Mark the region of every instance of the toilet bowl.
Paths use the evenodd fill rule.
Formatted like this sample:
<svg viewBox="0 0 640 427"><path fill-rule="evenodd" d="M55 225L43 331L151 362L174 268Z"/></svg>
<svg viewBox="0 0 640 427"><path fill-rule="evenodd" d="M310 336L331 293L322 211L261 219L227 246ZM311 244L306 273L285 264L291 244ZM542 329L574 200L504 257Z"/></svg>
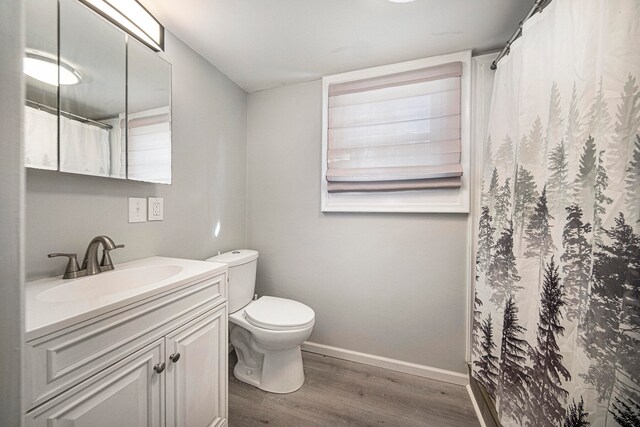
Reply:
<svg viewBox="0 0 640 427"><path fill-rule="evenodd" d="M253 300L258 252L250 250L237 250L213 257L208 261L223 262L229 264L229 312L230 340L237 354L238 361L233 371L237 379L266 391L277 393L290 393L300 388L304 382L304 372L300 346L311 334L315 321L315 313L311 308L299 302L288 299L266 296Z"/></svg>
<svg viewBox="0 0 640 427"><path fill-rule="evenodd" d="M307 306L292 300L265 296L248 304L245 308L230 315L230 338L238 357L238 362L234 368L234 376L240 380L269 392L280 393L289 393L298 389L304 384L304 376L300 345L310 336L315 321L313 311ZM295 313L287 312L295 306ZM282 314L289 314L291 318L287 319Z"/></svg>

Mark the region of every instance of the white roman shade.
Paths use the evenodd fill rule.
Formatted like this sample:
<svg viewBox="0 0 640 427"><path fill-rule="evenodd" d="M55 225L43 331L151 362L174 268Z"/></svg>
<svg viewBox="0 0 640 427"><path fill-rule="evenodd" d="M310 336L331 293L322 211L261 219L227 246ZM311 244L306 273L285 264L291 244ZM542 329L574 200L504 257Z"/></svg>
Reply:
<svg viewBox="0 0 640 427"><path fill-rule="evenodd" d="M128 151L127 166L129 179L159 183L171 184L171 120L169 107L155 109L129 114L127 147Z"/></svg>
<svg viewBox="0 0 640 427"><path fill-rule="evenodd" d="M328 90L327 168L327 189L328 193L396 191L442 188L460 188L463 170L461 164L461 86L462 62L452 62L441 65L372 78L330 84Z"/></svg>

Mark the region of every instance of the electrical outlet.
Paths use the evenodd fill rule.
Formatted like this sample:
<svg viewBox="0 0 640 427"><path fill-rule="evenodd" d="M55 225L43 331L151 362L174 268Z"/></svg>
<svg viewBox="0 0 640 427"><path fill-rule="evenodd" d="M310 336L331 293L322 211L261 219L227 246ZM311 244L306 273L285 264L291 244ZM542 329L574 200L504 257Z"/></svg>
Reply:
<svg viewBox="0 0 640 427"><path fill-rule="evenodd" d="M163 221L163 198L159 198L149 197L148 200L148 221Z"/></svg>
<svg viewBox="0 0 640 427"><path fill-rule="evenodd" d="M147 206L145 198L137 198L129 197L129 223L147 222Z"/></svg>

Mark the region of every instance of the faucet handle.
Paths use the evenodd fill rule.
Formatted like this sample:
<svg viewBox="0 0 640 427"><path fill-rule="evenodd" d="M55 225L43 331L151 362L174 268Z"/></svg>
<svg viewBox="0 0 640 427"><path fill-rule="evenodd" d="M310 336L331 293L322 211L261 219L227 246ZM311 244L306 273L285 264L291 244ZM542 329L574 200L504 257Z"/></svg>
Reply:
<svg viewBox="0 0 640 427"><path fill-rule="evenodd" d="M66 279L75 278L81 276L80 269L77 259L77 254L73 253L51 253L47 255L49 258L60 257L68 257L68 262L62 279Z"/></svg>
<svg viewBox="0 0 640 427"><path fill-rule="evenodd" d="M123 248L126 246L123 244L119 244L121 245L116 245L111 249L104 248L103 253L102 259L100 265L102 271L113 270L114 268L110 255L110 251L116 249Z"/></svg>

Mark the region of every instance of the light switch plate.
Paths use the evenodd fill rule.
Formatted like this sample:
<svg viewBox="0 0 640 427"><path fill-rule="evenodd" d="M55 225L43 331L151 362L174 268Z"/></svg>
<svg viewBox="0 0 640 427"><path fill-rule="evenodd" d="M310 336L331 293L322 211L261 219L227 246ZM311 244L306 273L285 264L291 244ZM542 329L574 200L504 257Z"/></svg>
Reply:
<svg viewBox="0 0 640 427"><path fill-rule="evenodd" d="M159 198L149 197L148 200L148 221L163 221L163 198Z"/></svg>
<svg viewBox="0 0 640 427"><path fill-rule="evenodd" d="M129 223L147 222L147 206L145 198L137 198L129 197Z"/></svg>

